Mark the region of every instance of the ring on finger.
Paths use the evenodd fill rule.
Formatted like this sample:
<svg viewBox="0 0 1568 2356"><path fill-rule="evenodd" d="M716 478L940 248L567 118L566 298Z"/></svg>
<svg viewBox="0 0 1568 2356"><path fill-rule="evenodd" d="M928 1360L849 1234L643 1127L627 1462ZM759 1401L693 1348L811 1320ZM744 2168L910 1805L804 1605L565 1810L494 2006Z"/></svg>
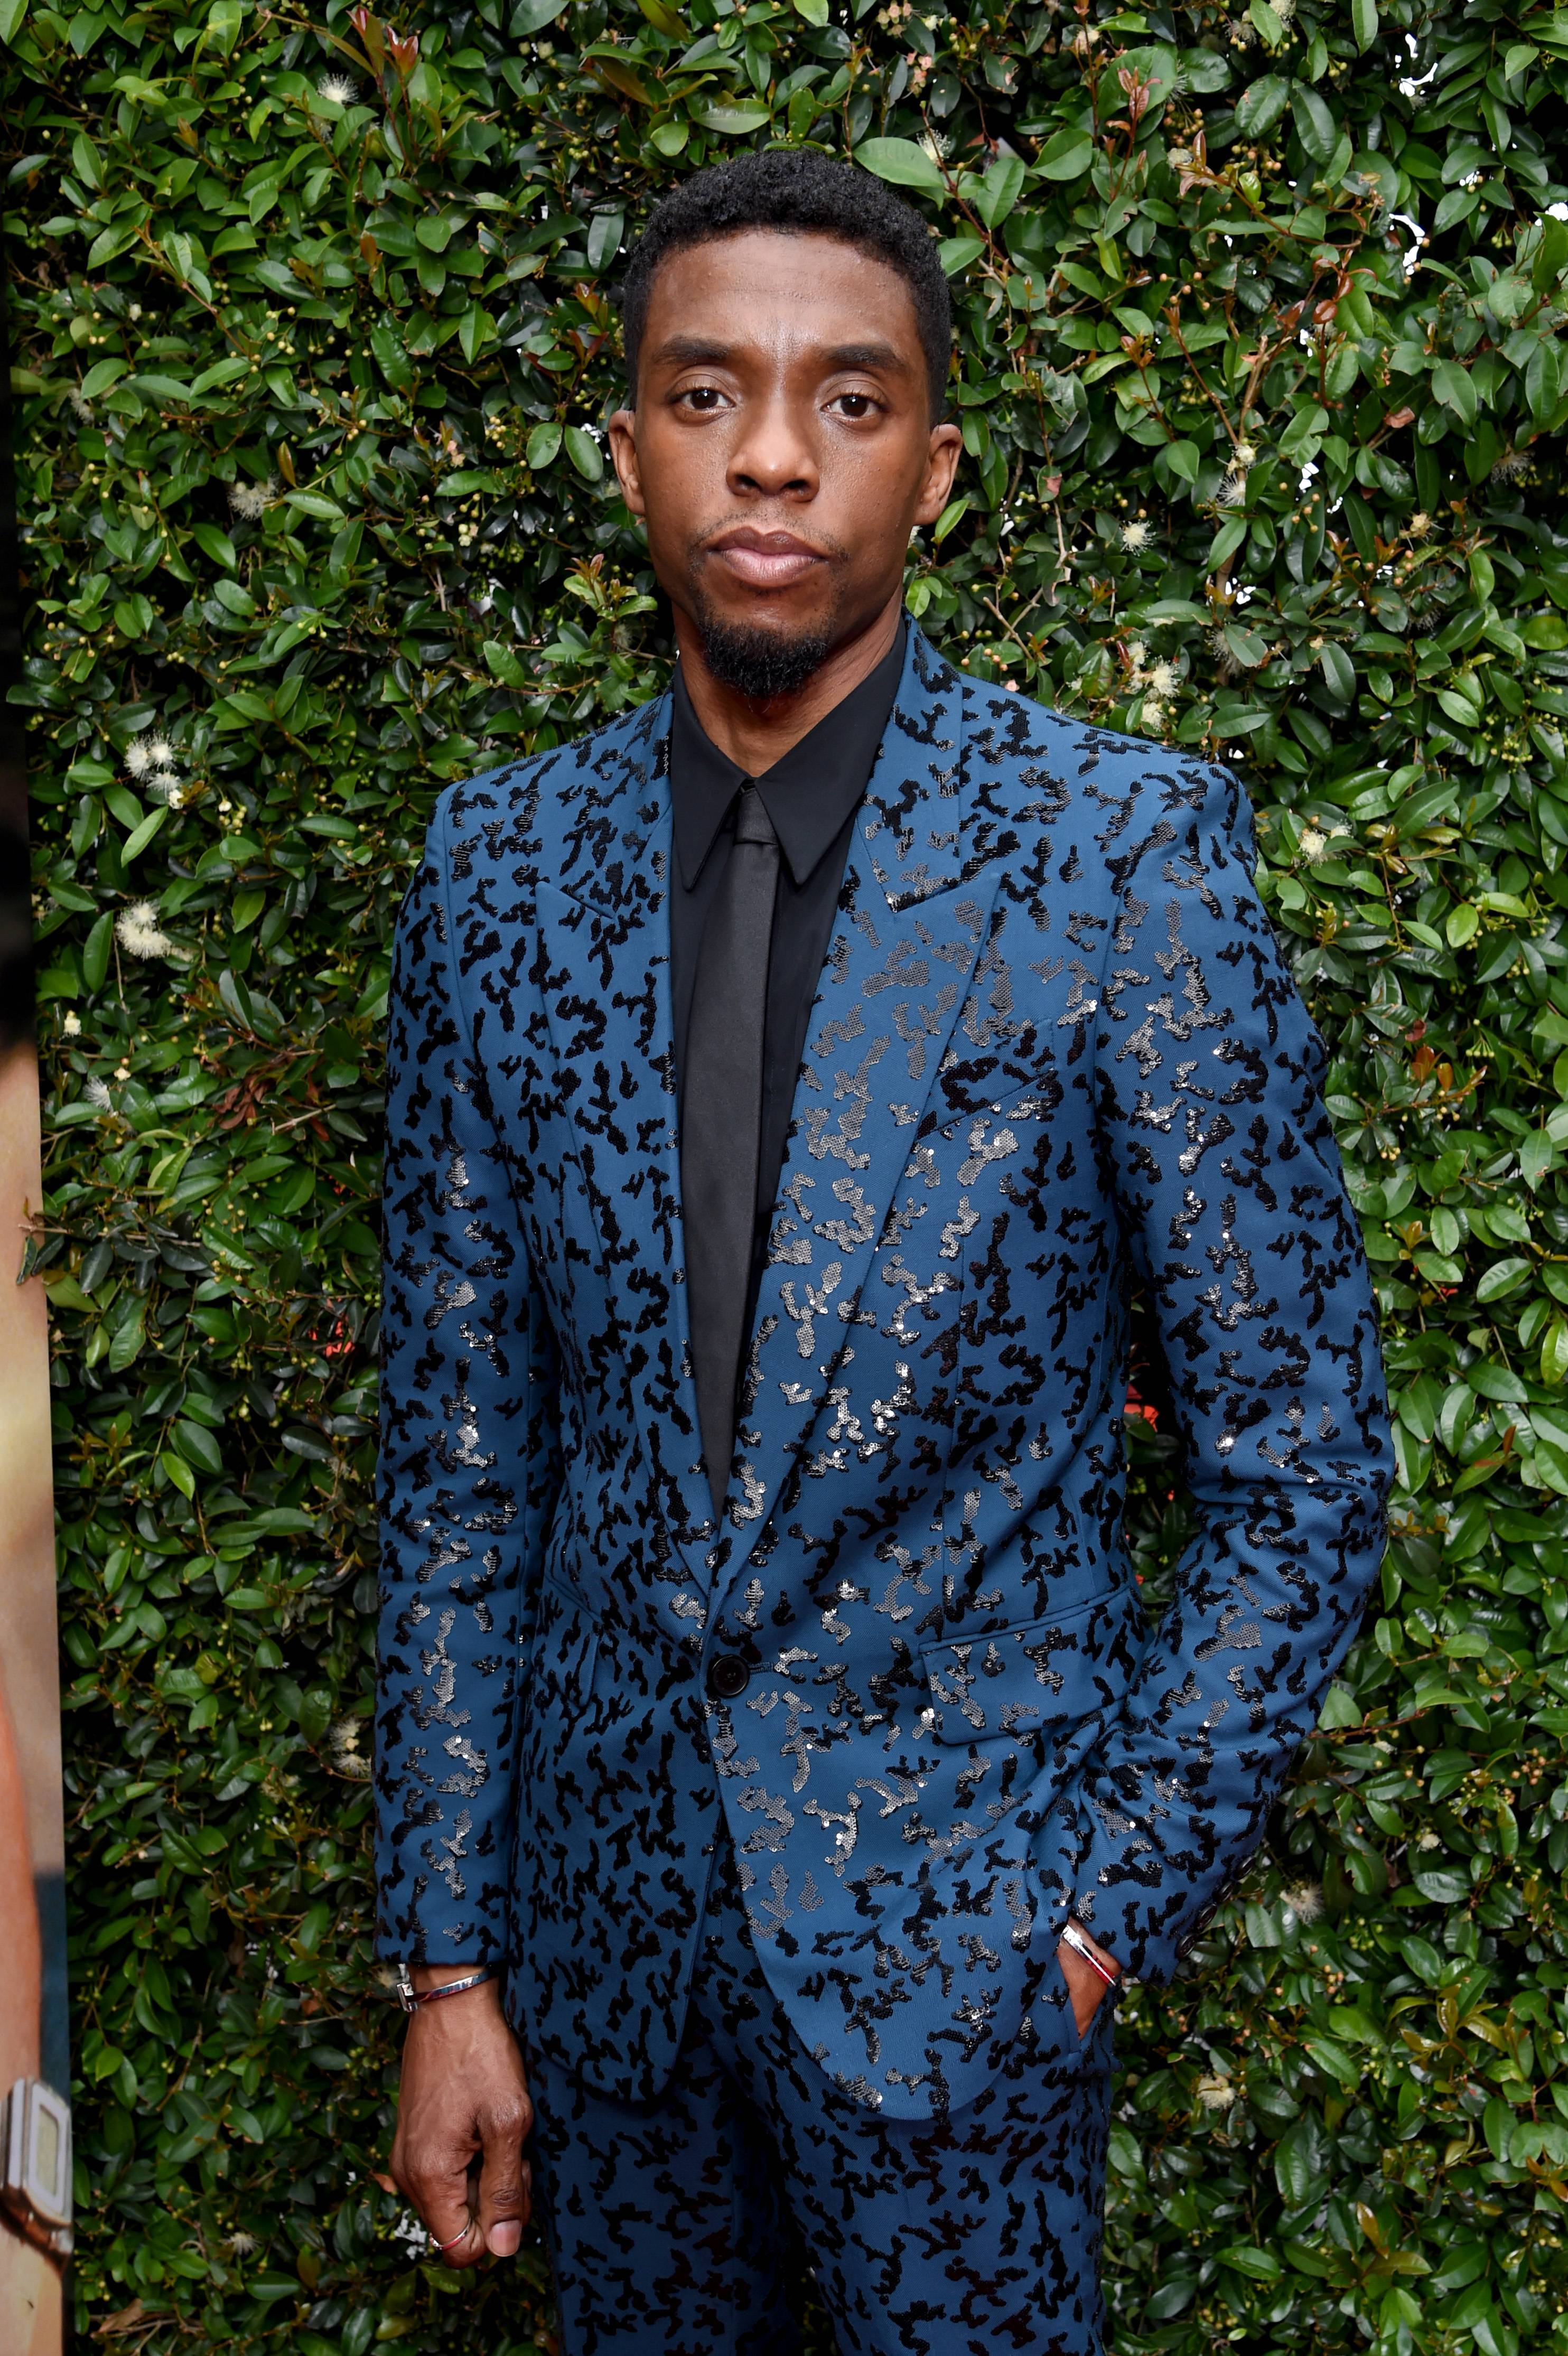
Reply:
<svg viewBox="0 0 1568 2356"><path fill-rule="evenodd" d="M471 2219L454 2235L446 2241L435 2240L435 2247L443 2252L466 2237L471 2229L472 2223Z"/></svg>

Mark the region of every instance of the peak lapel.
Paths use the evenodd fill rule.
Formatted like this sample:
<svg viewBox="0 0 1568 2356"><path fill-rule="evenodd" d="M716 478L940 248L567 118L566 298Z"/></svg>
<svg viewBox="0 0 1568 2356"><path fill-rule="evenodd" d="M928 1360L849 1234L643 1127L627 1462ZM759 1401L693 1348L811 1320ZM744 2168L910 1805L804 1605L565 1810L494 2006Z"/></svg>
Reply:
<svg viewBox="0 0 1568 2356"><path fill-rule="evenodd" d="M669 701L667 693L585 753L588 756L562 789L561 853L553 882L539 885L540 926L549 967L543 989L560 1077L588 1194L618 1343L630 1370L636 1408L667 1526L693 1577L705 1579L704 1556L712 1537L712 1505L699 1467L695 1392L691 1375L680 1194L669 922L672 819L668 779Z"/></svg>
<svg viewBox="0 0 1568 2356"><path fill-rule="evenodd" d="M839 910L810 1027L757 1312L727 1519L739 1531L757 1522L777 1505L826 1401L885 1222L949 1041L968 997L995 892L995 862L1015 841L983 779L970 776L967 682L911 627L905 669L848 860Z"/></svg>

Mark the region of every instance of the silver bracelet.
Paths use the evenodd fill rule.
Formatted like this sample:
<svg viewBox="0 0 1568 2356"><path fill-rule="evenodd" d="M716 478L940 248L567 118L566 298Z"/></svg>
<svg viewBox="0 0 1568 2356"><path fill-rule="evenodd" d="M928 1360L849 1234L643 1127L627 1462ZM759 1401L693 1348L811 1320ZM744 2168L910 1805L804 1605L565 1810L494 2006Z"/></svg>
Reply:
<svg viewBox="0 0 1568 2356"><path fill-rule="evenodd" d="M1070 1919L1065 1923L1061 1937L1091 1968L1109 1987L1116 1986L1121 1976L1120 1971L1107 1966L1076 1922Z"/></svg>
<svg viewBox="0 0 1568 2356"><path fill-rule="evenodd" d="M499 1965L490 1964L451 1982L423 1991L415 1989L406 1967L401 1967L394 1981L395 1993L404 2014L412 2014L431 2002L466 1991L499 1976Z"/></svg>

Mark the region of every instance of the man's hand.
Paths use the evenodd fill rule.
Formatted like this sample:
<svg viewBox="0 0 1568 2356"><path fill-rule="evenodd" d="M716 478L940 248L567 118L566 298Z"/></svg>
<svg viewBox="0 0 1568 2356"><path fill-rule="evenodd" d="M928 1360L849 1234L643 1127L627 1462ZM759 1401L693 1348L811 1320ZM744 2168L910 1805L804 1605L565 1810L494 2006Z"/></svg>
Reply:
<svg viewBox="0 0 1568 2356"><path fill-rule="evenodd" d="M530 2211L530 2172L521 2152L533 2117L521 2056L502 2010L498 1983L494 1980L419 2009L410 2019L403 2051L397 2128L389 2167L395 2182L414 2204L449 2266L470 2265L487 2252L499 2257L516 2254ZM462 1975L450 1967L415 1970L412 1976L422 1990ZM478 2158L477 2197L469 2169Z"/></svg>
<svg viewBox="0 0 1568 2356"><path fill-rule="evenodd" d="M1064 1939L1058 1944L1058 1960L1069 1987L1077 2030L1080 2040L1086 2033L1102 1999L1110 1993L1110 1988L1086 1958ZM1081 1933L1111 1972L1118 1970L1113 1958L1085 1933Z"/></svg>

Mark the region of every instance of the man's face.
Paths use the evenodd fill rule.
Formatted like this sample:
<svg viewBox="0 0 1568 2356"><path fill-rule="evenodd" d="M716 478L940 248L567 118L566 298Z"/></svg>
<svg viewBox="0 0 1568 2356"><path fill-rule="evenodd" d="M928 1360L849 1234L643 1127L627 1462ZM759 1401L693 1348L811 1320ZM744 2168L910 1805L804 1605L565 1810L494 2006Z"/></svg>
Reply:
<svg viewBox="0 0 1568 2356"><path fill-rule="evenodd" d="M930 425L926 369L910 289L893 268L830 236L750 230L674 253L655 275L639 359L637 407L611 420L611 448L628 505L645 519L655 573L722 678L724 648L750 648L773 689L730 680L750 692L786 692L877 617L898 594L911 528L935 520L946 504L961 441L955 427Z"/></svg>

